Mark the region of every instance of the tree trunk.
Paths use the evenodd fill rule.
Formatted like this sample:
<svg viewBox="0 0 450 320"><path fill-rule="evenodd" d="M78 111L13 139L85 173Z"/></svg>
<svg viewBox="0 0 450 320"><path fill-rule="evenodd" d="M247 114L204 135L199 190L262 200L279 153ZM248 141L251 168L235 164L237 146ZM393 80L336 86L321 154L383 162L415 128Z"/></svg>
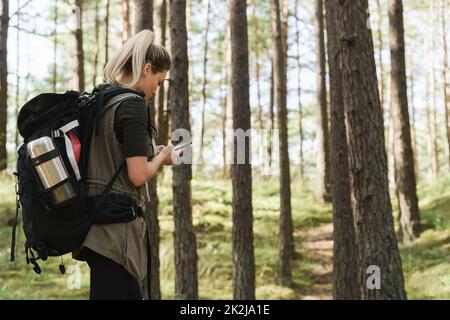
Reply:
<svg viewBox="0 0 450 320"><path fill-rule="evenodd" d="M197 259L196 238L193 228L192 219L191 187L192 173L192 168L190 164L182 164L173 166L173 189L174 221L175 225L174 232L175 256L175 287L177 299L198 299ZM190 131L189 117L188 76L188 63L186 17L186 0L172 0L170 3L170 17L171 45L172 51L171 55L173 63L171 69L170 103L172 114L172 125L174 129L184 129Z"/></svg>
<svg viewBox="0 0 450 320"><path fill-rule="evenodd" d="M106 4L105 23L105 42L104 46L105 52L105 60L103 68L104 67L105 67L109 59L109 18L110 4L110 0L106 0Z"/></svg>
<svg viewBox="0 0 450 320"><path fill-rule="evenodd" d="M9 0L2 0L1 2L0 15L1 13L0 20L0 171L7 169L7 151L6 147L7 137L7 85L8 87L7 78L7 42L9 18Z"/></svg>
<svg viewBox="0 0 450 320"><path fill-rule="evenodd" d="M130 5L129 0L122 0L122 43L124 43L127 41L131 34L131 30L130 15L129 10L130 12Z"/></svg>
<svg viewBox="0 0 450 320"><path fill-rule="evenodd" d="M57 40L58 12L58 1L56 0L54 2L54 26L53 47L53 61L52 84L53 92L56 92L57 76Z"/></svg>
<svg viewBox="0 0 450 320"><path fill-rule="evenodd" d="M149 244L150 252L148 252L149 259L148 266L149 271L146 278L146 282L143 287L144 288L149 299L156 300L161 299L160 284L160 275L159 268L160 264L159 255L159 233L158 210L158 205L159 201L157 191L157 176L154 176L148 183L148 189L150 197L145 213L145 218L147 225L147 229L149 237ZM135 12L136 25L135 26L135 32L137 33L143 30L153 30L153 0L145 0L140 1L136 1ZM147 104L150 109L151 120L154 124L155 106L153 100L147 103Z"/></svg>
<svg viewBox="0 0 450 320"><path fill-rule="evenodd" d="M279 137L280 175L280 214L279 237L279 280L281 285L286 286L292 286L291 261L294 254L293 246L294 247L292 218L291 207L290 170L288 147L287 122L287 108L286 104L287 92L287 77L285 73L285 54L283 48L283 36L280 15L280 0L272 0L272 24L274 69L275 99L277 107Z"/></svg>
<svg viewBox="0 0 450 320"><path fill-rule="evenodd" d="M405 53L404 33L403 22L403 7L402 0L389 0L389 19L391 63L391 105L393 109L394 142L395 146L394 150L396 186L399 196L399 206L401 214L401 224L403 239L405 244L420 236L420 219L416 189L416 182L414 170L414 157L412 148L408 106Z"/></svg>
<svg viewBox="0 0 450 320"><path fill-rule="evenodd" d="M304 164L303 143L304 139L303 134L303 107L301 101L302 92L301 75L302 68L300 56L300 28L299 21L298 4L299 0L296 0L295 3L296 31L296 42L297 54L296 58L297 64L297 76L298 78L297 93L299 109L299 151L300 179L300 183L303 184L304 182Z"/></svg>
<svg viewBox="0 0 450 320"><path fill-rule="evenodd" d="M383 57L382 59L383 47L384 47L383 42L382 23L383 9L381 5L380 0L376 0L377 8L378 21L377 32L377 37L379 46L378 55L378 64L379 74L378 79L379 83L380 101L381 106L384 111L385 109L384 97L385 93L384 70Z"/></svg>
<svg viewBox="0 0 450 320"><path fill-rule="evenodd" d="M331 1L325 1L326 13L326 22L328 41L328 54L330 89L330 114L331 118L330 135L331 148L330 153L332 179L333 219L333 299L338 300L355 300L360 299L357 274L357 253L353 214L351 204L348 159L348 152L342 88L342 75L339 63L340 57L340 51L338 50L339 40L337 32L337 14L335 3Z"/></svg>
<svg viewBox="0 0 450 320"><path fill-rule="evenodd" d="M145 29L153 30L153 1L151 0L135 0L135 33L137 33Z"/></svg>
<svg viewBox="0 0 450 320"><path fill-rule="evenodd" d="M252 170L250 162L250 137L245 143L245 164L238 163L238 151L242 152L238 141L235 137L233 145L232 181L233 185L233 296L234 300L255 300L255 267L253 245L252 184ZM250 127L249 79L248 44L246 4L246 0L230 0L230 9L231 43L232 66L231 71L233 117L233 129L247 131Z"/></svg>
<svg viewBox="0 0 450 320"><path fill-rule="evenodd" d="M99 50L100 46L99 45L99 29L100 25L99 16L99 0L95 0L95 14L94 12L95 18L95 25L94 29L95 41L94 61L93 66L93 85L95 88L97 81L97 71L99 54Z"/></svg>
<svg viewBox="0 0 450 320"><path fill-rule="evenodd" d="M274 77L274 64L273 59L272 57L271 62L270 89L269 113L270 129L270 133L268 147L268 166L271 171L272 167L272 162L273 156L272 151L273 153L272 136L275 128L274 109L275 92Z"/></svg>
<svg viewBox="0 0 450 320"><path fill-rule="evenodd" d="M324 39L324 28L323 5L322 0L315 0L315 27L316 35L317 65L317 129L317 163L318 181L316 194L319 201L324 202L330 202L330 195L329 154L329 140L328 117L327 104L326 81L326 70L325 65L326 61Z"/></svg>
<svg viewBox="0 0 450 320"><path fill-rule="evenodd" d="M259 30L257 12L256 14L257 7L256 0L252 0L252 6L253 10L252 17L252 23L253 29L252 27L253 37L254 41L253 46L255 57L255 75L256 79L257 99L257 108L258 112L257 116L259 124L259 128L261 131L264 127L263 118L263 113L261 101L261 87L260 82L261 74L260 57L260 53L259 46L261 41L260 36Z"/></svg>
<svg viewBox="0 0 450 320"><path fill-rule="evenodd" d="M159 88L157 93L158 113L158 134L157 145L167 145L168 141L168 128L167 123L168 117L165 106L165 101L167 101L165 96L166 92L165 83L163 83ZM160 37L161 45L164 46L166 45L166 34L167 12L167 4L166 0L162 0L160 4L159 13L159 21L158 19Z"/></svg>
<svg viewBox="0 0 450 320"><path fill-rule="evenodd" d="M443 82L444 104L445 118L445 123L447 139L447 147L448 167L450 171L450 112L449 108L450 100L450 91L449 76L448 72L449 70L448 55L446 18L445 14L448 14L445 0L441 0L441 22L442 26L441 35L441 39L443 51L443 68L442 72Z"/></svg>
<svg viewBox="0 0 450 320"><path fill-rule="evenodd" d="M211 2L210 0L206 0L207 3L205 13L205 25L204 36L205 36L204 40L203 73L201 96L200 106L201 106L201 115L200 138L200 148L199 153L202 160L203 158L204 141L205 123L205 111L206 95L207 77L208 45L209 21L210 10Z"/></svg>
<svg viewBox="0 0 450 320"><path fill-rule="evenodd" d="M74 30L75 54L73 60L73 89L77 91L84 92L84 58L83 43L82 20L82 12L83 0L72 0L72 5L79 9L73 9L73 14L80 14L75 18L78 19L79 23L77 26L76 30Z"/></svg>
<svg viewBox="0 0 450 320"><path fill-rule="evenodd" d="M386 155L383 130L383 118L377 82L371 30L367 28L367 20L368 0L344 1L334 0L337 10L337 32L339 36L340 64L342 68L342 82L348 145L351 199L356 229L356 239L358 255L358 274L359 286L362 299L406 299L402 267L395 234L388 184ZM379 282L382 286L377 290Z"/></svg>
<svg viewBox="0 0 450 320"><path fill-rule="evenodd" d="M16 81L15 104L15 120L17 124L17 122L20 106L20 101L19 97L20 91L20 29L17 29L16 38ZM17 8L17 20L17 24L20 28L21 23L20 0L16 0ZM19 146L19 133L16 125L14 136L15 150L18 150Z"/></svg>

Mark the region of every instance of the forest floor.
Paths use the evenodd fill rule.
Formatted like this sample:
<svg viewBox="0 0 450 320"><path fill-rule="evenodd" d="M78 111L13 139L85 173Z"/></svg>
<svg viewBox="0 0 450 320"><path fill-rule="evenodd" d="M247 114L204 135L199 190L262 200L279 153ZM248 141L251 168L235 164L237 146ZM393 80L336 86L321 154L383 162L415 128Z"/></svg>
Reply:
<svg viewBox="0 0 450 320"><path fill-rule="evenodd" d="M255 178L253 185L254 240L256 278L256 299L332 299L332 221L331 206L319 204L311 191L292 183L292 208L296 254L292 266L294 285L292 289L277 285L277 270L278 254L277 241L279 212L278 181ZM194 173L192 187L193 221L197 239L199 288L200 299L232 299L232 260L231 181L221 178L203 177ZM450 299L450 179L446 177L432 184L419 186L420 204L424 231L420 239L407 246L400 245L408 299ZM24 237L19 227L15 264L9 262L10 248L11 222L15 212L13 182L11 178L2 176L0 182L0 299L87 299L89 290L89 269L85 263L71 260L70 255L63 257L67 270L66 275L61 275L58 270L59 258L50 258L48 262L41 264L42 274L38 276L26 265L22 248ZM174 272L171 172L167 169L158 185L160 208L159 218L161 235L160 250L161 290L163 299L174 299Z"/></svg>

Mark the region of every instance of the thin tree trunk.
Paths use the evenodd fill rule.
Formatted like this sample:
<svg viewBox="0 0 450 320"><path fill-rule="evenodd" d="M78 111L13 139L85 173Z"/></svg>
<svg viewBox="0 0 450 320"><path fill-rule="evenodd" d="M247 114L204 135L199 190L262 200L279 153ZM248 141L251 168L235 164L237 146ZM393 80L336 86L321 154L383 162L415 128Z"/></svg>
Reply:
<svg viewBox="0 0 450 320"><path fill-rule="evenodd" d="M83 0L72 0L72 5L79 9L74 10L72 14L80 14L75 18L79 20L79 24L74 32L75 50L75 54L73 60L73 89L77 91L84 92L84 58L83 43L82 20L82 12Z"/></svg>
<svg viewBox="0 0 450 320"><path fill-rule="evenodd" d="M6 147L7 137L7 39L8 35L9 13L9 0L1 0L0 17L0 172L7 168L7 151Z"/></svg>
<svg viewBox="0 0 450 320"><path fill-rule="evenodd" d="M227 87L228 89L226 107L226 123L225 127L226 135L226 169L229 170L227 174L231 175L231 171L228 165L232 163L232 153L233 137L232 130L233 126L232 103L232 93L231 70L232 66L231 39L231 34L230 23L231 19L230 14L230 10L228 10L225 39L226 45L226 58L227 80ZM230 7L229 0L227 0L228 7Z"/></svg>
<svg viewBox="0 0 450 320"><path fill-rule="evenodd" d="M346 126L348 142L351 200L356 229L356 238L358 257L358 274L359 286L362 299L406 299L402 267L395 234L387 177L387 160L384 141L383 118L378 88L371 30L367 28L368 0L350 1L333 0L337 13L337 33L339 37L340 65L342 69L342 79Z"/></svg>
<svg viewBox="0 0 450 320"><path fill-rule="evenodd" d="M191 184L192 176L192 166L188 164L173 165L173 201L174 209L173 213L175 226L174 231L175 257L175 289L177 298L182 299L198 299L198 293L197 259L196 239L192 222ZM170 103L172 112L172 128L190 130L189 117L188 76L188 55L186 21L186 0L171 0L170 5L171 55L173 62L171 69Z"/></svg>
<svg viewBox="0 0 450 320"><path fill-rule="evenodd" d="M252 17L252 27L253 37L254 41L253 46L255 57L255 75L256 79L257 99L257 108L258 112L257 116L259 124L259 128L261 131L264 127L263 120L263 113L261 101L261 87L260 80L261 76L260 55L259 46L261 41L260 36L259 30L257 12L256 14L257 7L256 0L252 0L252 6L253 10Z"/></svg>
<svg viewBox="0 0 450 320"><path fill-rule="evenodd" d="M122 43L124 43L127 41L131 34L130 12L130 5L129 0L122 0Z"/></svg>
<svg viewBox="0 0 450 320"><path fill-rule="evenodd" d="M414 64L411 53L408 55L409 59L409 63L406 64L409 66L410 73L409 80L410 105L411 115L411 134L413 151L414 159L414 168L416 183L418 183L419 179L419 172L417 146L417 142L416 119L415 96L415 77L414 75L415 71Z"/></svg>
<svg viewBox="0 0 450 320"><path fill-rule="evenodd" d="M109 59L109 20L110 4L110 0L106 0L106 4L105 23L105 42L104 46L105 52L105 59L103 68L104 67L105 67Z"/></svg>
<svg viewBox="0 0 450 320"><path fill-rule="evenodd" d="M438 145L438 141L439 137L437 127L437 119L436 111L437 113L436 92L436 82L435 59L435 41L434 37L435 29L435 12L434 1L429 1L429 18L431 22L429 32L428 38L429 43L430 61L430 80L431 93L431 105L429 108L429 128L430 132L431 154L431 161L432 179L438 177L440 169L439 158Z"/></svg>
<svg viewBox="0 0 450 320"><path fill-rule="evenodd" d="M270 95L269 110L270 132L270 134L268 146L268 166L271 170L272 166L272 161L273 157L272 153L273 149L272 140L272 136L275 128L274 113L274 103L275 95L274 74L274 66L273 57L271 60L271 65L270 86Z"/></svg>
<svg viewBox="0 0 450 320"><path fill-rule="evenodd" d="M210 8L211 2L210 0L206 0L207 3L205 13L204 40L203 73L201 95L201 99L200 103L201 109L200 147L199 153L202 160L203 158L204 141L205 125L205 111L206 95L207 77L208 45L209 23Z"/></svg>
<svg viewBox="0 0 450 320"><path fill-rule="evenodd" d="M20 106L19 98L20 88L20 31L21 30L17 29L16 38L16 81L15 104L15 118L17 124L17 122ZM17 0L17 8L19 8L17 11L17 25L20 26L21 24L20 0ZM18 150L19 146L19 134L17 126L15 129L15 140L14 138L15 146L15 150Z"/></svg>
<svg viewBox="0 0 450 320"><path fill-rule="evenodd" d="M383 9L380 3L380 0L376 0L377 8L378 21L377 32L377 37L379 46L378 55L378 64L379 74L378 79L379 83L380 101L381 106L383 110L385 110L384 97L385 93L384 70L383 57L382 59L383 51L383 40L382 25Z"/></svg>
<svg viewBox="0 0 450 320"><path fill-rule="evenodd" d="M325 68L326 59L324 39L324 28L323 5L322 0L315 0L315 22L317 62L317 113L317 161L318 183L316 187L316 195L319 201L324 202L328 202L331 200L330 193L329 155L329 140L328 117L327 104L326 81L326 66Z"/></svg>
<svg viewBox="0 0 450 320"><path fill-rule="evenodd" d="M57 40L58 12L58 2L59 1L55 0L54 5L54 26L53 47L53 61L52 84L53 92L56 92L57 78Z"/></svg>
<svg viewBox="0 0 450 320"><path fill-rule="evenodd" d="M148 246L150 250L148 253L148 270L146 278L142 285L142 287L148 299L157 300L161 299L160 280L160 273L159 269L160 265L159 254L159 244L160 240L158 214L158 205L159 201L157 191L157 176L154 176L148 183L148 187L150 199L147 205L144 217L147 225L147 229L149 240ZM141 0L135 2L135 19L136 23L135 28L135 32L137 33L143 30L153 30L153 0ZM147 103L148 107L150 110L151 122L154 123L155 107L154 101L153 100Z"/></svg>
<svg viewBox="0 0 450 320"><path fill-rule="evenodd" d="M99 16L99 0L95 0L95 14L94 12L95 18L95 28L94 26L95 45L93 69L93 86L96 86L97 80L97 71L99 54L99 50L100 46L99 45L99 29L100 25Z"/></svg>
<svg viewBox="0 0 450 320"><path fill-rule="evenodd" d="M326 24L328 40L328 54L330 89L330 114L331 118L330 135L330 154L332 179L333 219L333 299L338 300L353 300L360 299L357 274L357 253L353 214L351 204L348 159L348 154L342 85L342 76L339 62L340 58L340 51L338 50L339 40L337 32L337 12L334 4L330 1L325 1L326 15Z"/></svg>
<svg viewBox="0 0 450 320"><path fill-rule="evenodd" d="M394 141L395 145L394 149L396 186L399 196L399 209L401 213L400 226L402 230L403 242L408 243L420 236L420 219L414 169L414 157L411 140L411 133L409 120L406 74L405 47L403 21L403 5L402 0L389 0L389 19L391 63L391 103L393 110Z"/></svg>
<svg viewBox="0 0 450 320"><path fill-rule="evenodd" d="M232 168L233 197L232 201L233 205L233 299L238 300L255 300L255 266L253 244L252 183L252 170L250 162L250 141L245 141L244 164L238 163L238 153L243 149L238 147L239 140L235 139L233 146L234 152ZM246 131L251 128L250 122L249 79L248 44L246 4L246 0L230 0L230 9L231 44L232 66L231 71L233 118L233 129Z"/></svg>
<svg viewBox="0 0 450 320"><path fill-rule="evenodd" d="M443 69L442 71L443 83L444 103L445 121L447 140L447 147L448 167L450 171L450 109L450 84L448 70L449 72L448 53L447 38L446 13L448 14L445 0L441 0L441 25L442 23L441 37L443 52Z"/></svg>
<svg viewBox="0 0 450 320"><path fill-rule="evenodd" d="M291 206L290 173L290 167L288 149L287 120L287 108L286 104L287 92L287 78L285 72L285 52L283 49L283 35L280 16L280 0L272 0L272 21L273 43L274 72L275 96L277 107L279 137L280 175L280 215L279 238L279 280L281 285L286 286L292 286L291 260L294 254L293 246L294 247Z"/></svg>
<svg viewBox="0 0 450 320"><path fill-rule="evenodd" d="M299 109L299 153L300 175L300 183L303 184L304 182L304 162L303 143L304 139L303 134L303 108L301 100L302 93L301 74L302 70L300 54L300 31L298 5L299 0L296 0L295 3L296 30L296 42L297 54L296 58L297 64L297 74L298 80L297 93Z"/></svg>
<svg viewBox="0 0 450 320"><path fill-rule="evenodd" d="M153 30L153 0L135 0L135 33L137 33L144 29Z"/></svg>
<svg viewBox="0 0 450 320"><path fill-rule="evenodd" d="M163 83L160 87L157 93L158 113L158 134L157 145L167 145L168 140L167 114L165 110L165 96L166 92L165 83ZM162 46L166 46L166 33L167 11L167 4L166 0L162 0L160 4L159 11L159 21L158 19L160 37Z"/></svg>

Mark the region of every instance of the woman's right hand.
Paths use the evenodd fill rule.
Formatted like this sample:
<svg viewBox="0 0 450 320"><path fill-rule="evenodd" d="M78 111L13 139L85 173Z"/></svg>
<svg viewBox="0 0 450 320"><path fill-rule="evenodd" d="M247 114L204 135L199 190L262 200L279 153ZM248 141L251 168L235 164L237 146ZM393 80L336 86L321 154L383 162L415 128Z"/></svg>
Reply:
<svg viewBox="0 0 450 320"><path fill-rule="evenodd" d="M169 145L162 148L163 149L159 152L158 157L159 155L162 159L162 164L168 166L173 165L173 160L176 159L176 157L173 159L172 155L174 146L173 145Z"/></svg>

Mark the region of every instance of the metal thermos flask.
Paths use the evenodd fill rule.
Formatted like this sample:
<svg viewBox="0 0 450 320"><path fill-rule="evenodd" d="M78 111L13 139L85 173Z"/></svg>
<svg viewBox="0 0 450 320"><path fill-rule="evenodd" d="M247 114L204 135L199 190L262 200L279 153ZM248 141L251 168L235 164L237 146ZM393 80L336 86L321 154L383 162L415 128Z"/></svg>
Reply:
<svg viewBox="0 0 450 320"><path fill-rule="evenodd" d="M64 181L67 181L59 185L50 191L52 196L52 199L55 205L62 203L76 196L76 194L68 178L69 176L66 168L59 153L54 152L55 148L53 141L50 137L45 136L27 143L27 152L33 163L33 160L47 153L51 152L55 153L55 156L43 162L39 161L37 165L33 165L42 185L44 191L47 190Z"/></svg>

